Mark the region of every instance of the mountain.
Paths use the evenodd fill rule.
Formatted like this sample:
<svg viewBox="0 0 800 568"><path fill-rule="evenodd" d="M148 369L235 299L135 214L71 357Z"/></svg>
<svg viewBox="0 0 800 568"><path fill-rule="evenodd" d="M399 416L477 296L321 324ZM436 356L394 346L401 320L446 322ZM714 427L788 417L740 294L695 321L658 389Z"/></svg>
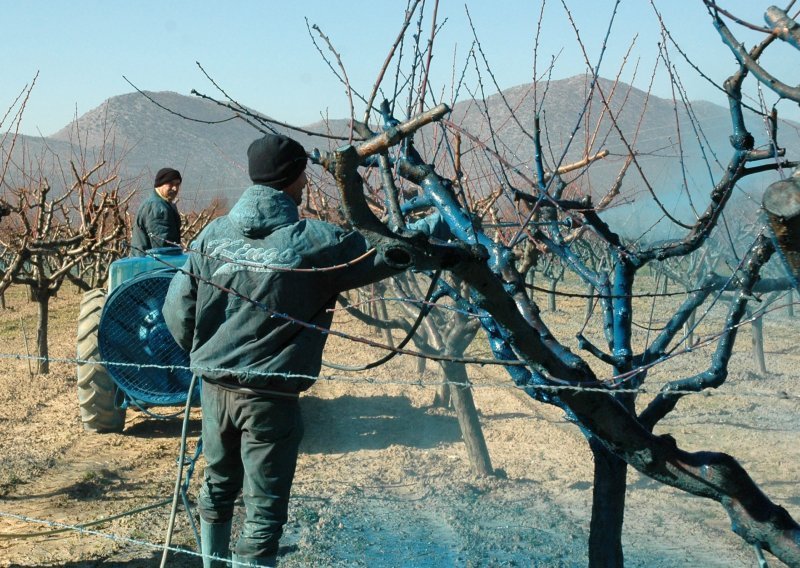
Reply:
<svg viewBox="0 0 800 568"><path fill-rule="evenodd" d="M84 136L89 147L100 147L111 131L117 155L124 155L123 163L130 176L141 175L141 187L151 189L155 171L166 166L173 167L181 171L184 181L182 199L206 204L215 195L233 192L236 196L248 182L246 171L246 149L250 142L259 136L259 132L242 120L232 119L233 112L212 102L171 92L148 92L144 94L134 93L109 98L100 106L86 113L49 138L66 142L78 131Z"/></svg>
<svg viewBox="0 0 800 568"><path fill-rule="evenodd" d="M592 193L597 201L614 182L627 150L617 127L637 150L637 162L653 190L665 195L665 203L680 215L688 214L681 197L684 183L699 197L708 193L710 173L703 156L712 161L711 174L720 174L714 156L724 165L729 157L730 116L727 108L703 101L692 102L693 124L682 104L648 95L635 87L600 79L589 106L583 111L588 83L583 75L539 85L529 84L516 86L482 100L465 100L455 104L448 119L484 142L484 146L462 138L463 167L472 191L484 193L499 185L504 176L485 148L495 149L532 179L534 147L531 137L537 108L543 109L539 113L546 166L556 165L566 141L572 140L562 164L583 158L586 140L596 137L589 153L606 147L612 155L592 165L585 174L572 180L577 193ZM251 125L233 117L233 112L208 100L167 92L148 92L114 96L47 138L24 137L28 152L34 155L46 146L61 156L67 155L77 132L90 150L111 145L124 166L124 175L137 179L142 190L149 190L155 171L167 165L181 170L184 180L181 199L185 207L202 207L218 195L232 202L248 184L246 148L261 133ZM636 167L632 165L623 185L626 196L646 195L650 191ZM309 149L334 147L344 142L299 133L290 133ZM346 134L348 121L340 119L306 126L307 131ZM416 142L426 155L434 155L429 146L436 140L436 127L427 127ZM797 125L781 131L780 142L789 148L800 148ZM614 117L603 111L600 90L611 102ZM508 173L513 186L530 190L520 178ZM750 126L759 140L762 126L752 117ZM685 157L685 168L679 167L677 156ZM682 148L678 146L678 124Z"/></svg>
<svg viewBox="0 0 800 568"><path fill-rule="evenodd" d="M664 213L651 197L651 189L669 213L687 224L693 223L697 214L706 208L713 183L719 179L732 155L730 143L731 119L729 109L706 101L692 101L690 106L653 96L626 84L599 78L586 109L588 82L583 75L540 85L528 84L516 86L482 100L463 101L455 105L449 119L503 155L531 179L535 178L533 164L534 148L533 127L538 107L543 151L547 168L575 162L602 149L610 151L607 158L593 163L586 171L564 175L571 183L564 195L591 194L596 204L614 184L631 147L635 148L636 162L630 166L622 183L620 197L615 200L616 206L602 215L626 236L638 236L650 230L650 239L665 238L675 226L664 221ZM468 141L462 144L465 172L473 172L473 181L483 175L485 185L497 187L504 178L495 161L491 164L481 146ZM756 201L747 207L750 220L755 216L763 189L778 177L774 172L742 179L733 199ZM800 124L781 120L778 138L780 145L787 149L787 156L796 156L800 150ZM763 118L745 110L746 123L759 145L766 139ZM519 189L530 191L530 187L510 172L506 172L511 183ZM604 109L603 98L610 100L611 113ZM562 160L562 152L568 142L569 148ZM587 150L587 140L594 141Z"/></svg>

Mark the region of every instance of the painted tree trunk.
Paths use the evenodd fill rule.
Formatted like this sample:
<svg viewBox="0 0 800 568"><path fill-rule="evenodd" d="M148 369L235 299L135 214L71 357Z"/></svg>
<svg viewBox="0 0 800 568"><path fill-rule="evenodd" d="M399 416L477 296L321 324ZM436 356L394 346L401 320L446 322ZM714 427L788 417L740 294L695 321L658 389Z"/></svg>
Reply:
<svg viewBox="0 0 800 568"><path fill-rule="evenodd" d="M589 568L622 568L624 564L623 550L621 539L624 516L626 489L627 463L612 453L600 442L592 438L590 444L594 459L594 479L592 513L590 525L589 550Z"/></svg>

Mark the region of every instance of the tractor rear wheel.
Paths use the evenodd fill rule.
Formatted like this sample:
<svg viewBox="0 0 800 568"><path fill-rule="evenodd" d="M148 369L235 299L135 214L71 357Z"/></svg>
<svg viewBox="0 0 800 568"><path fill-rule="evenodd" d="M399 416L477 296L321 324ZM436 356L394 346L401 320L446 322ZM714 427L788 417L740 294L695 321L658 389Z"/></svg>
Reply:
<svg viewBox="0 0 800 568"><path fill-rule="evenodd" d="M77 394L82 423L87 432L103 433L120 432L124 429L126 410L117 406L118 389L107 370L102 364L98 346L98 329L101 315L106 299L105 290L95 289L84 294L80 306L77 335Z"/></svg>

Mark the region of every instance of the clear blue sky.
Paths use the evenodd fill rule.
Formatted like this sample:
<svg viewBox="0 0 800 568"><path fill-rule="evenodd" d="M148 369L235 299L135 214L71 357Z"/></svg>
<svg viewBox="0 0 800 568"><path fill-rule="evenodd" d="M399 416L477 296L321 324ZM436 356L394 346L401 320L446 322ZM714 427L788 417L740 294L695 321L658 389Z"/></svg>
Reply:
<svg viewBox="0 0 800 568"><path fill-rule="evenodd" d="M198 60L235 99L281 120L300 125L314 122L327 112L332 117L348 117L348 97L310 41L304 18L321 26L340 53L353 87L367 94L400 27L406 4L404 0L205 1L103 0L45 1L0 0L4 52L0 90L0 105L3 111L38 71L39 76L23 120L22 133L49 135L110 97L132 91L123 75L142 89L189 94L192 88L212 95L216 92L194 64ZM459 74L472 40L464 4L469 8L485 54L502 89L531 81L533 76L533 48L541 2L537 0L441 0L438 21L445 24L436 42L431 80L438 93L449 99L455 59ZM630 81L636 59L640 60L636 86L647 88L661 35L653 10L648 0L622 0L601 74L613 78L633 38L638 34L636 46L622 79ZM734 68L732 56L720 41L700 0L654 0L672 33L686 51L713 78L721 82ZM539 70L558 54L552 77L561 78L585 72L585 65L560 0L547 0L539 50ZM599 53L613 4L611 0L566 0L592 58ZM725 103L721 95L689 69L674 49L670 53L691 98ZM720 5L749 21L762 24L764 8L775 0L719 0ZM794 73L789 83L800 83L798 53L783 47L771 59L779 70ZM670 85L662 72L654 87L655 95L671 97ZM761 36L733 26L748 47ZM423 37L427 40L433 0L427 0ZM785 117L799 119L796 105L782 104ZM486 95L496 91L484 76ZM771 104L776 98L768 92L764 97ZM357 117L363 116L363 107L357 107Z"/></svg>

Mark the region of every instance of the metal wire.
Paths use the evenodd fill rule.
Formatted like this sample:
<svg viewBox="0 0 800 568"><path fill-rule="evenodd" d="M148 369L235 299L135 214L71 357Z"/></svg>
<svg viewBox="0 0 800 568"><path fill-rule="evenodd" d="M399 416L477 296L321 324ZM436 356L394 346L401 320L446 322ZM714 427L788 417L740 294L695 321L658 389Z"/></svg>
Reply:
<svg viewBox="0 0 800 568"><path fill-rule="evenodd" d="M421 377L412 380L386 379L371 377L359 377L330 374L312 375L297 373L271 372L249 370L243 373L249 376L281 377L288 380L295 379L308 379L319 382L332 381L356 384L362 383L377 386L406 386L438 388L442 385L452 385L465 389L464 383L444 380L426 380ZM484 384L472 382L465 387L474 389L491 388L505 388L518 391L540 391L554 393L566 391L581 392L596 392L609 394L626 393L659 394L659 389L650 389L645 387L629 388L612 388L601 382L590 385L562 384L543 385L537 384L518 385L510 382ZM231 373L231 369L171 366L90 360L74 358L37 357L19 354L0 353L0 359L41 361L46 360L52 363L87 364L110 366L125 366L139 368L155 368L171 370L189 370L200 375L204 372L223 372ZM669 390L671 394L713 396L774 398L781 399L800 399L800 394L790 393L786 391L770 392L745 391L737 387L736 392L673 390ZM697 350L696 346L686 352Z"/></svg>
<svg viewBox="0 0 800 568"><path fill-rule="evenodd" d="M30 523L39 524L55 528L61 531L73 531L81 535L87 535L96 536L117 542L125 543L153 549L160 550L164 548L162 544L132 538L90 529L86 528L86 525L75 525L6 512L0 510L0 517L13 519ZM170 552L188 555L199 558L203 558L203 554L193 551L177 547L171 546L167 548ZM215 557L217 561L224 562L232 565L232 561ZM169 503L171 499L163 503L159 503L159 505Z"/></svg>

